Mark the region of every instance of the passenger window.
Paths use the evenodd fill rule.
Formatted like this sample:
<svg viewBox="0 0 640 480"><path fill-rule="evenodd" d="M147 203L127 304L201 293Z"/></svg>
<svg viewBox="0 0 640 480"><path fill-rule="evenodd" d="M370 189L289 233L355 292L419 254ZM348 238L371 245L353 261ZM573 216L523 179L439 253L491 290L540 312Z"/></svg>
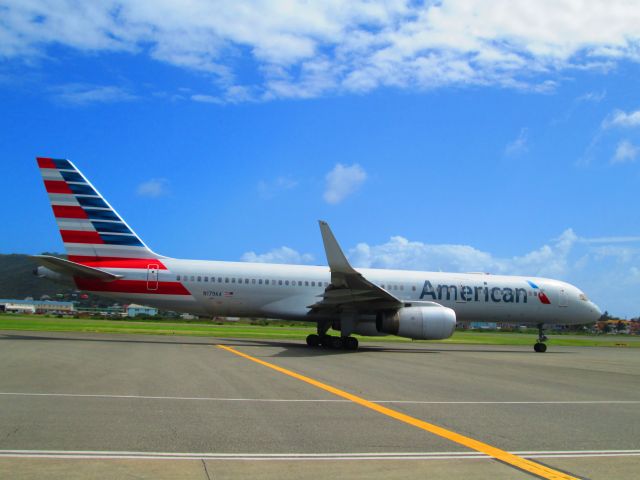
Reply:
<svg viewBox="0 0 640 480"><path fill-rule="evenodd" d="M198 282L201 282L202 281L202 277L200 276L198 276L197 279Z"/></svg>
<svg viewBox="0 0 640 480"><path fill-rule="evenodd" d="M232 277L231 279L231 283L235 283L236 281L235 277Z"/></svg>
<svg viewBox="0 0 640 480"><path fill-rule="evenodd" d="M245 279L245 284L249 284L249 279Z"/></svg>
<svg viewBox="0 0 640 480"><path fill-rule="evenodd" d="M218 277L218 283L222 283L222 277Z"/></svg>
<svg viewBox="0 0 640 480"><path fill-rule="evenodd" d="M285 285L289 286L287 285L289 285L289 281L287 279L285 282Z"/></svg>
<svg viewBox="0 0 640 480"><path fill-rule="evenodd" d="M251 281L252 284L256 284L256 280L254 277Z"/></svg>
<svg viewBox="0 0 640 480"><path fill-rule="evenodd" d="M176 280L179 281L180 281L180 275L177 275L177 276Z"/></svg>
<svg viewBox="0 0 640 480"><path fill-rule="evenodd" d="M312 281L311 284L311 286L315 286L315 281Z"/></svg>
<svg viewBox="0 0 640 480"><path fill-rule="evenodd" d="M258 284L261 285L262 285L263 281L262 279L258 279Z"/></svg>
<svg viewBox="0 0 640 480"><path fill-rule="evenodd" d="M204 279L205 282L208 282L208 278L210 277L205 276Z"/></svg>
<svg viewBox="0 0 640 480"><path fill-rule="evenodd" d="M278 283L278 285L282 285L283 284L282 280L279 280Z"/></svg>
<svg viewBox="0 0 640 480"><path fill-rule="evenodd" d="M414 286L416 285L412 286L412 290L415 291L416 291L416 286Z"/></svg>
<svg viewBox="0 0 640 480"><path fill-rule="evenodd" d="M400 290L403 291L404 290L404 286L402 285L400 285Z"/></svg>
<svg viewBox="0 0 640 480"><path fill-rule="evenodd" d="M229 283L229 278L227 277L225 277L225 283Z"/></svg>
<svg viewBox="0 0 640 480"><path fill-rule="evenodd" d="M298 286L302 286L302 281L298 281Z"/></svg>
<svg viewBox="0 0 640 480"><path fill-rule="evenodd" d="M305 281L305 286L309 286L309 282L307 281Z"/></svg>
<svg viewBox="0 0 640 480"><path fill-rule="evenodd" d="M191 282L194 282L195 281L195 277L193 276L190 277Z"/></svg>

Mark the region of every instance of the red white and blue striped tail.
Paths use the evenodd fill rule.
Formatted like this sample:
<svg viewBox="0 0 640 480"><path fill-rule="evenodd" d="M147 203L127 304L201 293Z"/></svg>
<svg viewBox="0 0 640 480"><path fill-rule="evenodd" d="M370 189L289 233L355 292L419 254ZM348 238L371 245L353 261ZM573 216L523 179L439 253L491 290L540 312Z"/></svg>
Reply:
<svg viewBox="0 0 640 480"><path fill-rule="evenodd" d="M100 267L123 268L147 268L149 260L163 258L150 250L79 170L69 160L38 157L37 160L69 260L78 263Z"/></svg>

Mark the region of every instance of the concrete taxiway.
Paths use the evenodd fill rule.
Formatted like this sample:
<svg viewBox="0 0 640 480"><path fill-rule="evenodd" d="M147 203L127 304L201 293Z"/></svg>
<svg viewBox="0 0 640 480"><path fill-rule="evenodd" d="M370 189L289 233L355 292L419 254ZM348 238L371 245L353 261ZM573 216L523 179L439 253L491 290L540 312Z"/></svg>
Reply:
<svg viewBox="0 0 640 480"><path fill-rule="evenodd" d="M327 478L400 478L428 474L429 478L536 478L520 469L494 459L443 436L431 433L216 346L222 344L257 359L383 406L398 414L418 419L579 478L635 478L640 468L640 353L639 349L555 347L551 341L548 353L536 354L528 347L471 346L418 343L364 343L358 352L315 350L296 342L128 335L10 332L0 332L0 478L71 478Z"/></svg>

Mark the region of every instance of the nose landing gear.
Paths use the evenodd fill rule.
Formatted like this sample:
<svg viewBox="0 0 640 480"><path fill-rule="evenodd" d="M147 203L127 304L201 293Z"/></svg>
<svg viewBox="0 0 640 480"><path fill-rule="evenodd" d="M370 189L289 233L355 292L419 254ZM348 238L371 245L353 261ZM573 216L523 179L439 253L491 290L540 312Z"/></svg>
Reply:
<svg viewBox="0 0 640 480"><path fill-rule="evenodd" d="M541 322L539 325L538 323L538 340L537 342L534 346L534 351L538 353L542 353L546 352L547 348L547 345L543 342L547 342L547 338L544 334L544 330L543 325Z"/></svg>

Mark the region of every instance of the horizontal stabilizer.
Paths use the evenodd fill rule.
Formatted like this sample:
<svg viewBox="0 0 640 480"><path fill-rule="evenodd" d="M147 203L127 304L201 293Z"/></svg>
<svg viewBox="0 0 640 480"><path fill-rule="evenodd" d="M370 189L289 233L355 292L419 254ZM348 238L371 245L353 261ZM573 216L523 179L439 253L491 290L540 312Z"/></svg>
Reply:
<svg viewBox="0 0 640 480"><path fill-rule="evenodd" d="M75 277L97 279L104 281L113 281L123 277L122 276L113 274L100 269L87 266L67 260L47 255L37 255L31 257L40 264L49 269L60 274Z"/></svg>

